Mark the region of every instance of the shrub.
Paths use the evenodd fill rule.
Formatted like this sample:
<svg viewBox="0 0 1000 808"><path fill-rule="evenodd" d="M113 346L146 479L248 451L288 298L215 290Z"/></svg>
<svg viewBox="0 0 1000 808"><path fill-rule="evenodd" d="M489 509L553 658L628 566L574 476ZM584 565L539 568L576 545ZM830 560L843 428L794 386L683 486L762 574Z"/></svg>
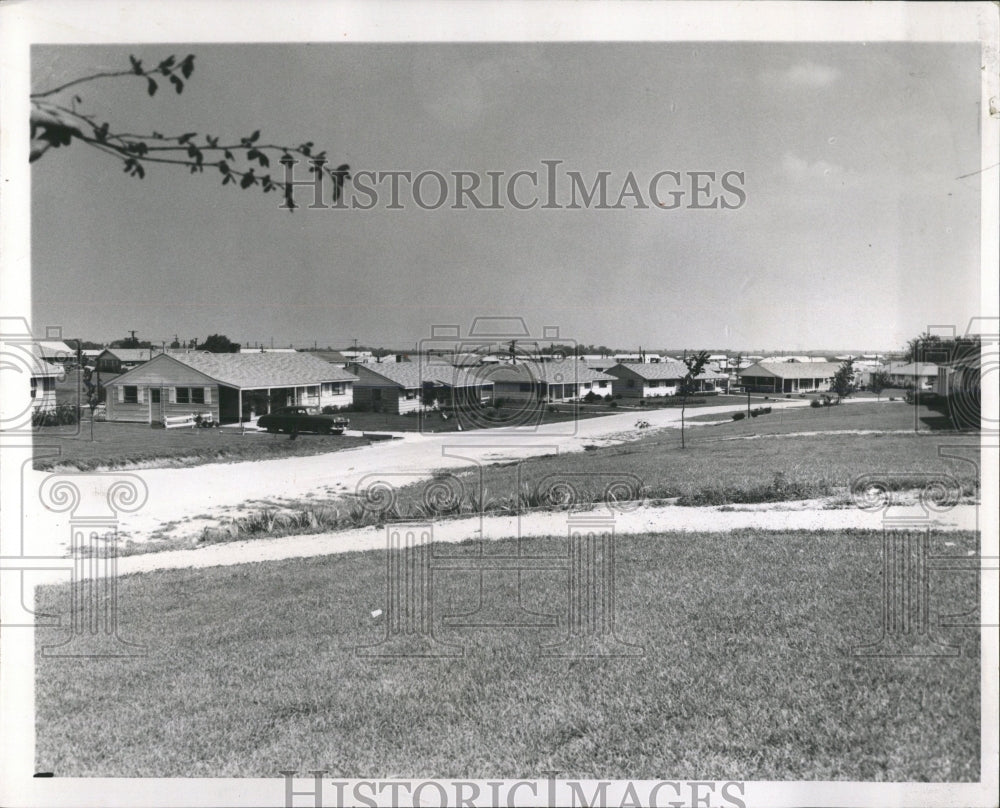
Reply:
<svg viewBox="0 0 1000 808"><path fill-rule="evenodd" d="M35 412L32 416L32 426L46 426L69 425L78 423L79 419L79 407L75 404L67 402L63 402L50 409Z"/></svg>
<svg viewBox="0 0 1000 808"><path fill-rule="evenodd" d="M604 401L609 402L611 402L613 398L612 394L609 393L604 396Z"/></svg>
<svg viewBox="0 0 1000 808"><path fill-rule="evenodd" d="M643 399L639 399L638 404L641 408L642 407L646 406L646 401Z"/></svg>
<svg viewBox="0 0 1000 808"><path fill-rule="evenodd" d="M770 406L762 408L762 412L764 414L769 414L772 412L772 408Z"/></svg>
<svg viewBox="0 0 1000 808"><path fill-rule="evenodd" d="M608 406L611 408L616 408L619 406L618 405L617 401L611 400Z"/></svg>
<svg viewBox="0 0 1000 808"><path fill-rule="evenodd" d="M821 402L817 399L813 399L810 403L810 407L813 408L817 408L821 407Z"/></svg>
<svg viewBox="0 0 1000 808"><path fill-rule="evenodd" d="M733 421L737 421L745 419L745 413L741 412L736 412L731 415Z"/></svg>
<svg viewBox="0 0 1000 808"><path fill-rule="evenodd" d="M588 404L593 403L601 399L600 395L591 390L584 396L583 400Z"/></svg>

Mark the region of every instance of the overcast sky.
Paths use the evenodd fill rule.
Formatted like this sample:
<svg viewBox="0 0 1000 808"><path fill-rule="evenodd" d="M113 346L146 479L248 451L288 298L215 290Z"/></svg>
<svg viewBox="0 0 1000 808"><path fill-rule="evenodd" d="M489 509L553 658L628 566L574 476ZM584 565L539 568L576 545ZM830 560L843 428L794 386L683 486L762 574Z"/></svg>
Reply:
<svg viewBox="0 0 1000 808"><path fill-rule="evenodd" d="M356 171L517 172L544 171L543 160L562 160L559 172L578 171L589 182L606 170L612 202L631 171L650 207L606 210L422 210L404 193L404 209L338 210L277 210L278 196L222 188L214 172L197 177L167 166L150 167L145 181L126 177L117 161L79 144L50 152L33 167L32 255L34 326L62 325L65 337L116 340L131 330L154 342L222 333L241 343L348 345L354 337L366 344L410 348L437 324L467 325L477 315L523 316L533 332L557 325L563 338L615 346L757 349L894 349L931 324L964 325L979 309L979 50L976 44L496 44L363 44L92 47L35 47L32 88L41 90L94 70L127 67L130 51L152 64L170 53L196 53L195 73L180 97L167 86L150 99L142 81L107 81L78 87L85 108L124 131L198 132L234 138L262 129L262 140L295 145L307 140ZM649 180L661 171L742 171L745 202L736 209L669 209L648 199Z"/></svg>

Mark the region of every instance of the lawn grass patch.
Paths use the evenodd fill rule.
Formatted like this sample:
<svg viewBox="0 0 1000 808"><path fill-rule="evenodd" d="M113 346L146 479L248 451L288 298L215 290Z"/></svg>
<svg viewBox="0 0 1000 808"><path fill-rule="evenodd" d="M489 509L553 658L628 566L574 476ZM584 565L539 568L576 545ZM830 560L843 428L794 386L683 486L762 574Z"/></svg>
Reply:
<svg viewBox="0 0 1000 808"><path fill-rule="evenodd" d="M87 471L103 469L172 467L269 459L320 454L368 445L368 439L358 437L299 434L295 441L284 435L274 435L255 431L241 434L239 430L226 428L206 429L151 429L149 425L106 422L94 422L94 441L90 440L90 423L88 418L77 433L77 427L49 427L37 429L33 435L34 467L39 470L68 469Z"/></svg>
<svg viewBox="0 0 1000 808"><path fill-rule="evenodd" d="M858 657L850 649L879 639L881 611L880 534L869 532L734 532L727 534L651 534L620 537L616 559L618 637L645 649L639 658L544 658L537 648L566 636L566 574L529 568L520 574L489 575L482 602L484 619L515 604L560 617L561 628L449 628L442 615L473 611L479 602L479 575L457 572L434 576L435 635L464 649L464 658L363 660L353 649L380 641L386 625L371 612L385 607L385 555L377 552L128 576L120 580L120 636L148 645L148 656L133 659L45 658L40 648L61 639L59 629L38 630L36 768L62 776L182 776L275 777L280 768L327 768L330 777L445 777L538 778L551 769L566 778L640 778L792 780L975 781L979 778L980 637L975 629L938 629L936 616L973 610L968 622L976 622L977 591L970 573L947 573L931 580L932 629L962 649L956 657ZM442 552L537 557L565 554L566 537L442 547ZM934 533L931 550L963 556L977 543L974 533ZM39 589L37 609L68 619L68 586Z"/></svg>

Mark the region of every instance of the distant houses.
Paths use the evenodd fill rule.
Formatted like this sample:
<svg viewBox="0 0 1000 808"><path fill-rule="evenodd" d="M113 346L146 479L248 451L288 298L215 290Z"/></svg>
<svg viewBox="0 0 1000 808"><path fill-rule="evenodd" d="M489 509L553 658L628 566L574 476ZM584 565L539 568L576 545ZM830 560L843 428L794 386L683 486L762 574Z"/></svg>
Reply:
<svg viewBox="0 0 1000 808"><path fill-rule="evenodd" d="M740 384L746 389L755 392L782 394L789 393L812 392L829 389L841 364L836 362L757 362L737 372Z"/></svg>
<svg viewBox="0 0 1000 808"><path fill-rule="evenodd" d="M630 398L641 398L674 396L680 392L681 383L689 371L683 362L671 359L664 359L658 362L634 363L621 363L609 368L606 373L614 377L613 388L614 395ZM695 389L699 392L715 394L727 387L728 376L724 372L713 369L707 369L695 378Z"/></svg>
<svg viewBox="0 0 1000 808"><path fill-rule="evenodd" d="M217 353L196 352L185 354L159 354L106 384L108 421L161 422L167 417L197 413L211 413L213 419L221 423L248 422L277 408L292 405L342 408L351 405L356 377L342 369L306 353Z"/></svg>

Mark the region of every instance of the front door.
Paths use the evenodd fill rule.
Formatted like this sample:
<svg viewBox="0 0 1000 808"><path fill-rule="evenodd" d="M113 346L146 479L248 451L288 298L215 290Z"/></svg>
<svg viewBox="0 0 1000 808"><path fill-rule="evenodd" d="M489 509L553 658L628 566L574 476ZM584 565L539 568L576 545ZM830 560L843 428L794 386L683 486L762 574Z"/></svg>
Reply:
<svg viewBox="0 0 1000 808"><path fill-rule="evenodd" d="M161 390L158 388L149 388L149 422L152 423L156 420L162 420L162 412L160 404L161 400Z"/></svg>

